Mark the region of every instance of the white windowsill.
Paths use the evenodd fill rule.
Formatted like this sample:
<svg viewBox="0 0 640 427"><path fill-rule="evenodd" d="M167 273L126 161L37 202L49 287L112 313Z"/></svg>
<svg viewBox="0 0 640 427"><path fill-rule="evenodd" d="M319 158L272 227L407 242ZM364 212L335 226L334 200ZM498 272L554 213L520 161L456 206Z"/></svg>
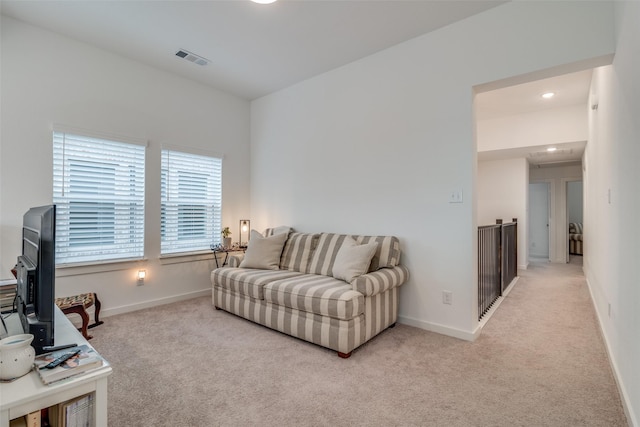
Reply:
<svg viewBox="0 0 640 427"><path fill-rule="evenodd" d="M77 263L56 265L56 276L61 277L90 274L113 271L126 270L131 269L133 264L139 267L146 265L148 259L144 258L143 259L117 260L99 262Z"/></svg>
<svg viewBox="0 0 640 427"><path fill-rule="evenodd" d="M209 250L205 250L207 251L203 251L180 253L160 255L159 259L161 264L164 265L181 263L202 261L205 260L211 260L218 255Z"/></svg>
<svg viewBox="0 0 640 427"><path fill-rule="evenodd" d="M77 263L56 265L56 277L62 277L91 274L114 271L127 270L134 268L141 268L147 265L148 259L144 258L142 259L122 260L118 260L99 262ZM215 256L219 256L211 251L199 251L195 252L181 253L161 255L159 258L160 264L165 265L213 260Z"/></svg>

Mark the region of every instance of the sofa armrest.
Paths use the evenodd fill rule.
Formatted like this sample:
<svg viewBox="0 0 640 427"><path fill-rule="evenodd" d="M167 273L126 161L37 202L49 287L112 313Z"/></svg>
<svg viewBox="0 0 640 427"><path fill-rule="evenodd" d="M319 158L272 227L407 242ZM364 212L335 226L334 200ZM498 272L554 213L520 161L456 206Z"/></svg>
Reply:
<svg viewBox="0 0 640 427"><path fill-rule="evenodd" d="M244 254L238 254L234 255L230 255L228 259L227 264L229 267L233 267L237 268L240 264L244 258Z"/></svg>
<svg viewBox="0 0 640 427"><path fill-rule="evenodd" d="M403 266L398 266L391 268L382 268L376 271L361 275L351 282L352 288L356 291L361 293L366 296L369 296L381 293L387 290L401 285L407 281L409 277L409 272L407 268Z"/></svg>

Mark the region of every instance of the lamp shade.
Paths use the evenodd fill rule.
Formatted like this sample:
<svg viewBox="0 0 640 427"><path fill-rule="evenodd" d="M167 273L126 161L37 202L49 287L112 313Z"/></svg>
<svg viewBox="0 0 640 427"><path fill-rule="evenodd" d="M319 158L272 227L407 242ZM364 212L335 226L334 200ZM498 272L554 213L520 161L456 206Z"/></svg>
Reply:
<svg viewBox="0 0 640 427"><path fill-rule="evenodd" d="M250 236L250 220L246 219L241 219L239 229L240 227L239 238L239 245L242 249L247 247Z"/></svg>

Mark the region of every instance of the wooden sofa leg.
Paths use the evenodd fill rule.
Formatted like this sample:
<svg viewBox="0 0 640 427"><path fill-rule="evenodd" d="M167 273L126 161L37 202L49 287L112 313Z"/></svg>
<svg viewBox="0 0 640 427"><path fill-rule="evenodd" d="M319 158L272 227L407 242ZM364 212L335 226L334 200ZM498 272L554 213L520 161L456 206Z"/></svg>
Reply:
<svg viewBox="0 0 640 427"><path fill-rule="evenodd" d="M352 352L347 353L343 353L338 351L337 353L340 358L344 358L345 359L350 357L352 353Z"/></svg>

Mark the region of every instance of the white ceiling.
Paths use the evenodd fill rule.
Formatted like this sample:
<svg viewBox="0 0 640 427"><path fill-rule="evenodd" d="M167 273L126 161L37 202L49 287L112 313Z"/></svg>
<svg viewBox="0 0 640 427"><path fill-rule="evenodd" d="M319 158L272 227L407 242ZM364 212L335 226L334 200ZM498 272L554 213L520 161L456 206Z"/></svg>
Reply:
<svg viewBox="0 0 640 427"><path fill-rule="evenodd" d="M415 37L437 29L504 3L500 0L280 0L270 5L259 5L246 0L156 0L75 0L69 1L47 0L0 0L1 14L80 40L141 62L251 100L276 91ZM587 103L591 74L590 70L481 93L476 99L477 119L483 119ZM212 61L203 67L178 58L175 52L184 49ZM564 160L580 160L584 147L570 146ZM481 157L523 155L518 151L507 150L502 153L483 153ZM541 99L540 94L553 90L557 95L550 101ZM538 149L523 153L533 164L537 161L530 154Z"/></svg>
<svg viewBox="0 0 640 427"><path fill-rule="evenodd" d="M49 1L1 0L3 14L86 42L153 66L249 99L260 97L371 54L499 5L505 1L473 0L377 0L361 1L325 0L281 0L270 5L258 5L247 0L171 1L107 1L101 0ZM210 64L202 66L176 58L175 52L184 49L210 60Z"/></svg>
<svg viewBox="0 0 640 427"><path fill-rule="evenodd" d="M478 94L475 101L477 119L482 120L579 105L587 107L589 92L593 70L589 69L582 71L576 72L507 87ZM478 152L478 159L482 161L525 157L530 164L537 167L576 163L580 163L586 145L585 141L576 142L572 141L553 145L558 149L552 153L546 151L546 146L536 146L492 151ZM554 97L547 99L541 98L542 93L554 92Z"/></svg>
<svg viewBox="0 0 640 427"><path fill-rule="evenodd" d="M476 98L476 116L479 120L551 109L580 105L587 105L590 85L592 76L592 69L534 81L478 94ZM541 98L542 93L555 92L554 97L547 99Z"/></svg>
<svg viewBox="0 0 640 427"><path fill-rule="evenodd" d="M558 149L554 152L548 152L545 146L534 146L488 151L478 152L478 161L490 161L520 158L525 158L532 167L543 167L564 166L572 164L581 164L581 159L586 146L586 141L579 141L577 142L568 142L553 145Z"/></svg>

